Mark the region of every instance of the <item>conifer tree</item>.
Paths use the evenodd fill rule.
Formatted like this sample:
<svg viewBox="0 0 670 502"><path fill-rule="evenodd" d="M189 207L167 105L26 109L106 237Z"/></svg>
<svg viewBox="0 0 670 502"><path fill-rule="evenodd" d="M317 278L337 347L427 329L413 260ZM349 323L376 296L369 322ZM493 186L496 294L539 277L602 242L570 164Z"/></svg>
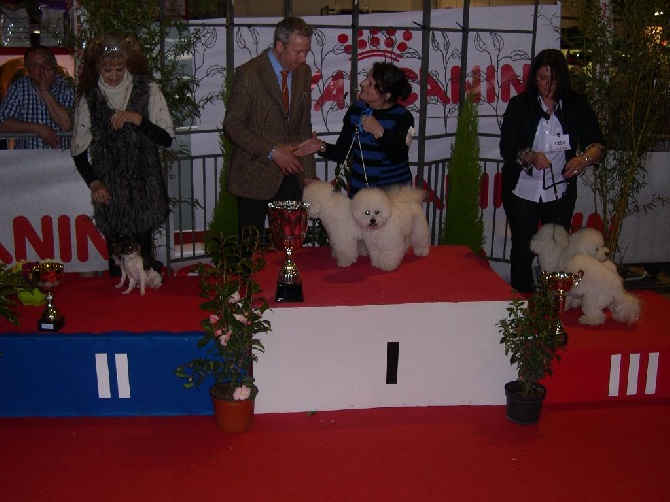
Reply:
<svg viewBox="0 0 670 502"><path fill-rule="evenodd" d="M480 147L478 133L478 116L477 105L469 92L458 115L456 134L451 149L451 158L449 163L446 205L446 215L439 244L448 245L465 245L479 255L482 249L484 241L484 234L482 217L479 206L479 198L481 169L479 163Z"/></svg>

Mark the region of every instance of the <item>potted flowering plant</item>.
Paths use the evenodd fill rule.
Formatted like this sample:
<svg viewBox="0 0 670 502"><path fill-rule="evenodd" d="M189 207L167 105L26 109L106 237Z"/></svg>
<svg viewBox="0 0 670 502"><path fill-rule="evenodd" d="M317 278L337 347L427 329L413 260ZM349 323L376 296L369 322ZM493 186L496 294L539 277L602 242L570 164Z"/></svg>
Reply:
<svg viewBox="0 0 670 502"><path fill-rule="evenodd" d="M13 296L18 294L23 291L34 288L28 277L24 276L17 266L10 269L4 263L0 262L0 318L3 318L14 324L19 324L18 315L16 311L18 304L14 301Z"/></svg>
<svg viewBox="0 0 670 502"><path fill-rule="evenodd" d="M271 324L262 317L268 307L268 303L254 277L267 263L259 250L259 237L257 231L240 240L235 235L214 240L219 245L210 251L212 266L198 265L201 294L206 300L200 307L210 314L200 322L204 333L198 344L198 348L206 350L207 356L194 359L176 368L175 375L186 380L184 388L198 388L207 380L214 380L210 390L216 414L218 407L233 404L235 409L245 407L253 414L253 404L258 391L253 378L253 364L257 359L256 353L264 350L262 342L257 338L257 334L271 331ZM221 418L217 417L217 426L226 429ZM244 430L251 426L251 419L247 419L249 424L239 426Z"/></svg>

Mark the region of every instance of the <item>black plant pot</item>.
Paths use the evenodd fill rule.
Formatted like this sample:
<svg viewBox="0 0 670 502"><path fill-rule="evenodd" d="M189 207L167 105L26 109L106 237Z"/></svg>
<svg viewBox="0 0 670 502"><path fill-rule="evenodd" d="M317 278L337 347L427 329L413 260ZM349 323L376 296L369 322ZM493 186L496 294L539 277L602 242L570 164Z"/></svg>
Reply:
<svg viewBox="0 0 670 502"><path fill-rule="evenodd" d="M507 418L511 421L515 423L524 425L537 423L539 419L542 407L542 404L546 394L546 389L543 385L536 383L532 385L530 397L521 395L522 387L521 382L515 381L505 383L505 392L507 399Z"/></svg>

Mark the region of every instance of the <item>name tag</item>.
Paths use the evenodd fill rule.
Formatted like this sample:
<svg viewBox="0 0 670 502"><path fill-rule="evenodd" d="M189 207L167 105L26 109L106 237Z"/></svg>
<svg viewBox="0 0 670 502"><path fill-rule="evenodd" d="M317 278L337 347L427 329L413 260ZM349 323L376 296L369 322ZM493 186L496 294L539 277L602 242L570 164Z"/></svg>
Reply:
<svg viewBox="0 0 670 502"><path fill-rule="evenodd" d="M550 147L551 151L565 151L570 149L569 135L553 135L549 137Z"/></svg>

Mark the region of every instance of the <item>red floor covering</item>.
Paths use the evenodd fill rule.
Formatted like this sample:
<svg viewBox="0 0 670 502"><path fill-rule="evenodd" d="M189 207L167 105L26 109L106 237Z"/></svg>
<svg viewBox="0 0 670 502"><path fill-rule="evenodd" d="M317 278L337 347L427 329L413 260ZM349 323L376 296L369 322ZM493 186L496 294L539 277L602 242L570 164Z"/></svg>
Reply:
<svg viewBox="0 0 670 502"><path fill-rule="evenodd" d="M650 403L623 403L604 405L545 405L539 425L521 426L506 421L503 407L452 407L383 409L292 414L257 415L251 431L238 435L223 434L214 428L213 417L58 418L0 418L0 500L7 501L275 501L658 501L669 500L670 400L661 400Z"/></svg>

